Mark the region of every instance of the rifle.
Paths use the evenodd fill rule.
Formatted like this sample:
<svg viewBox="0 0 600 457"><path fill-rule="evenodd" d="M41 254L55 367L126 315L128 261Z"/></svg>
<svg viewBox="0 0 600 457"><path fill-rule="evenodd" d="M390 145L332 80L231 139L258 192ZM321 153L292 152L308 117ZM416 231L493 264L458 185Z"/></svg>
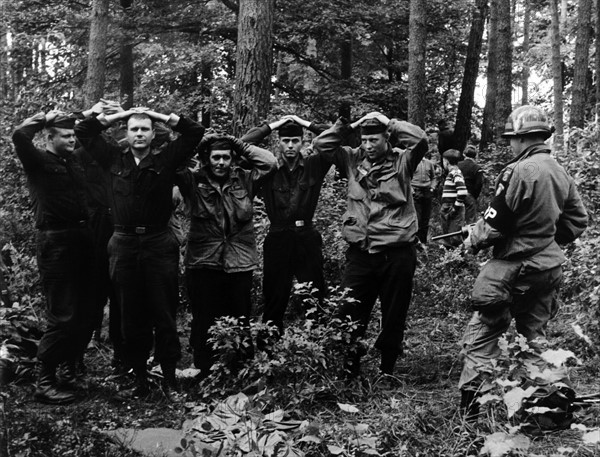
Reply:
<svg viewBox="0 0 600 457"><path fill-rule="evenodd" d="M430 239L431 241L435 241L460 235L464 240L469 234L470 228L475 224L471 224L461 228L461 230L441 235L435 236Z"/></svg>

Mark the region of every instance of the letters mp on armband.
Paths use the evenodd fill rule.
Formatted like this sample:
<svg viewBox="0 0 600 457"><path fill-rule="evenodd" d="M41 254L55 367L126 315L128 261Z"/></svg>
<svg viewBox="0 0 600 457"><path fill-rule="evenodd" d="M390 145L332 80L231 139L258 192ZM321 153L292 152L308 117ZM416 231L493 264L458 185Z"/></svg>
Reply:
<svg viewBox="0 0 600 457"><path fill-rule="evenodd" d="M496 194L490 203L484 214L484 219L489 225L503 234L508 234L514 231L514 222L515 220L513 211L508 206L506 202L505 196L513 170L509 168L502 173L501 178L496 190Z"/></svg>

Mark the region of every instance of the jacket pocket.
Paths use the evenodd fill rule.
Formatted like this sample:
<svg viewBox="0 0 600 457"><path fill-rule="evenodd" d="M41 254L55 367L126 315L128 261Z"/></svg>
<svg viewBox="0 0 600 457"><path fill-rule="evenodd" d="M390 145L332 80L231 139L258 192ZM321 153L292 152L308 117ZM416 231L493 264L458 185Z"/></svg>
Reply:
<svg viewBox="0 0 600 457"><path fill-rule="evenodd" d="M236 189L232 189L230 192L232 199L232 203L234 212L235 220L239 222L246 222L252 218L253 213L253 209L251 200L246 189L240 188Z"/></svg>
<svg viewBox="0 0 600 457"><path fill-rule="evenodd" d="M117 194L124 196L128 196L132 192L131 171L130 169L123 169L113 166L110 171L111 175L111 179L113 191Z"/></svg>
<svg viewBox="0 0 600 457"><path fill-rule="evenodd" d="M378 178L378 185L377 194L374 200L379 200L389 204L399 205L407 203L407 189L403 186L402 186L398 177L398 172L394 170L385 174Z"/></svg>

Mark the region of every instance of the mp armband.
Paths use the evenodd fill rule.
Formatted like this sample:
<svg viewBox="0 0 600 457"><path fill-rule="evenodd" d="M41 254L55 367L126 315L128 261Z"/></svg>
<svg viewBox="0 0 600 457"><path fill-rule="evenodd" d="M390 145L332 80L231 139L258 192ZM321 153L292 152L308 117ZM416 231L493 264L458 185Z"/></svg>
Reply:
<svg viewBox="0 0 600 457"><path fill-rule="evenodd" d="M504 235L512 233L514 231L515 223L515 216L512 210L507 205L503 195L498 195L493 198L483 216L486 223Z"/></svg>

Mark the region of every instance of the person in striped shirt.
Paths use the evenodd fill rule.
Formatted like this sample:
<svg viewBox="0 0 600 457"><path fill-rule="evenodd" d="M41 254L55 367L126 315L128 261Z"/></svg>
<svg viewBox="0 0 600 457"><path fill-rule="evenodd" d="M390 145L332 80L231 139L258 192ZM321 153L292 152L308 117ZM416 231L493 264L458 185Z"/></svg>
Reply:
<svg viewBox="0 0 600 457"><path fill-rule="evenodd" d="M442 191L441 206L441 223L443 234L459 231L465 223L465 200L468 193L462 173L457 165L460 159L460 152L455 149L449 149L443 153L443 165L446 175ZM442 240L442 245L449 249L451 249L461 245L462 239L460 235Z"/></svg>

